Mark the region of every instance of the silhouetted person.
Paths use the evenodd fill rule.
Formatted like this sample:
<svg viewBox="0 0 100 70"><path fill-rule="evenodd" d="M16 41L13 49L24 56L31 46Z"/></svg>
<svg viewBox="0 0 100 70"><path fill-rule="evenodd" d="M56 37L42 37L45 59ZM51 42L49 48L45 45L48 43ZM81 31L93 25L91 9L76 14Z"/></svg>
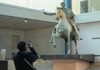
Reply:
<svg viewBox="0 0 100 70"><path fill-rule="evenodd" d="M37 58L38 59L38 56L31 43L28 43L24 41L21 41L17 44L17 47L19 51L17 52L17 54L13 57L14 63L15 64L15 68L16 70L35 70L35 68L34 69L32 69L32 67L31 67L33 65L33 62L35 62ZM29 48L31 52L29 52L27 51L27 48ZM27 62L29 62L29 64ZM31 64L31 66L29 64ZM28 61L26 62L26 61Z"/></svg>

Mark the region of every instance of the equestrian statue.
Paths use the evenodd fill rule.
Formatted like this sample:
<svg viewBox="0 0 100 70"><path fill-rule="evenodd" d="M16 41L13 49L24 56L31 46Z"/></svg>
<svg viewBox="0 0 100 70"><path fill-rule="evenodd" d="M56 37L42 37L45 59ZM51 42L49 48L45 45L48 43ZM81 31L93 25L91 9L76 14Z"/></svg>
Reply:
<svg viewBox="0 0 100 70"><path fill-rule="evenodd" d="M77 47L76 48L77 44L77 40L79 40L79 29L77 25L75 23L75 19L74 21L75 16L72 11L71 9L68 9L64 7L64 2L63 2L59 5L61 5L61 7L57 7L57 12L55 13L50 13L44 12L44 14L49 15L56 15L56 19L58 22L58 24L54 27L52 32L52 36L49 42L53 44L54 47L56 47L56 42L55 38L63 38L65 42L66 47L65 45L66 48L67 46L67 52L66 50L65 54L71 54L72 52L71 48L72 48L71 44L71 40L73 40L75 42L75 46L76 54L78 54Z"/></svg>

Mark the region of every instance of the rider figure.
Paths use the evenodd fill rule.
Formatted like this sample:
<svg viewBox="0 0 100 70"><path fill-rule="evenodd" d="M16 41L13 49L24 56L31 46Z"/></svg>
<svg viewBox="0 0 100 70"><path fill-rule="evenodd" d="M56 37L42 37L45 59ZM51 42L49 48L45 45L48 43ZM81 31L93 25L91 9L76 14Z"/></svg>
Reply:
<svg viewBox="0 0 100 70"><path fill-rule="evenodd" d="M71 9L69 8L65 8L65 5L63 1L61 4L60 2L60 6L61 6L64 13L65 13L66 17L68 20L68 21L71 25L75 31L77 36L78 37L79 37L78 33L79 35L79 29L77 25L75 23L75 16Z"/></svg>
<svg viewBox="0 0 100 70"><path fill-rule="evenodd" d="M65 8L65 6L64 2L61 2L60 5L62 8L62 9L66 16L66 19L68 19L68 21L71 25L74 30L75 30L77 37L79 37L78 32L79 34L79 29L77 25L75 23L75 18L74 20L75 16L71 9L67 8ZM44 14L49 15L56 15L56 13L50 13L44 12Z"/></svg>

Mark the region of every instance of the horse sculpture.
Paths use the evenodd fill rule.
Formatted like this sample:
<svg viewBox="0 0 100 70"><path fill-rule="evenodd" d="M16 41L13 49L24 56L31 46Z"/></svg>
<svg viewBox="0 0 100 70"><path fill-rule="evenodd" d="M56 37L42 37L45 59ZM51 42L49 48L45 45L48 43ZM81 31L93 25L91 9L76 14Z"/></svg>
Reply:
<svg viewBox="0 0 100 70"><path fill-rule="evenodd" d="M56 42L55 38L57 37L58 39L60 37L64 39L67 45L68 49L67 54L71 54L71 45L70 47L71 43L70 45L70 40L74 40L75 44L75 46L77 45L77 40L76 42L77 36L74 29L73 28L68 21L65 14L62 9L63 8L58 7L57 10L57 14L55 15L57 15L56 19L58 20L58 24L54 27L52 32L52 36L49 42L51 42L55 48L56 46ZM76 47L75 47L76 51L76 54L78 54L77 47Z"/></svg>

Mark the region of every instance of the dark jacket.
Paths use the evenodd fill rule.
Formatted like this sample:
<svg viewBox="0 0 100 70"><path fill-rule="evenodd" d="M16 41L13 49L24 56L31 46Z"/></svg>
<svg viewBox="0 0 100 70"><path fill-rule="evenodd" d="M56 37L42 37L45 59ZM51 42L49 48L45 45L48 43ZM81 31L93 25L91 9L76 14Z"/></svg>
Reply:
<svg viewBox="0 0 100 70"><path fill-rule="evenodd" d="M30 47L32 48L30 48L31 52L23 51L19 51L13 58L16 70L32 70L32 68L25 62L24 58L32 65L34 61L37 61L35 60L39 58L38 57L36 51L35 52L34 48Z"/></svg>

